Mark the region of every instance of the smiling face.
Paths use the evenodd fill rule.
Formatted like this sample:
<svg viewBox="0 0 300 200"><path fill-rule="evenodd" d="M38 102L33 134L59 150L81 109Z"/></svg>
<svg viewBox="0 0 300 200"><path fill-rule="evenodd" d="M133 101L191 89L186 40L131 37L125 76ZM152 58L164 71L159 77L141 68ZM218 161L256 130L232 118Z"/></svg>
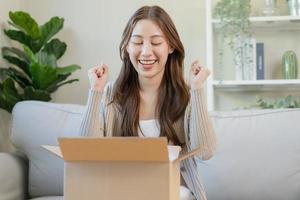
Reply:
<svg viewBox="0 0 300 200"><path fill-rule="evenodd" d="M144 78L148 79L151 78L157 78L161 79L163 75L168 56L172 51L162 31L156 23L150 20L144 19L137 22L134 28L132 33L128 44L126 49L129 55L130 60L138 74L139 79Z"/></svg>

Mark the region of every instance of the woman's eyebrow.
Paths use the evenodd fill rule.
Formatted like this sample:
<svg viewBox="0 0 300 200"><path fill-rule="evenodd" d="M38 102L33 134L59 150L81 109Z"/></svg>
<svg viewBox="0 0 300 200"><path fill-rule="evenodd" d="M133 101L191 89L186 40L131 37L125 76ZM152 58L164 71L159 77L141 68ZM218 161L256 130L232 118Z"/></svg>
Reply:
<svg viewBox="0 0 300 200"><path fill-rule="evenodd" d="M164 38L164 36L162 35L152 35L151 38L156 38L157 37Z"/></svg>
<svg viewBox="0 0 300 200"><path fill-rule="evenodd" d="M162 35L157 35L159 34L150 36L150 38L156 38L157 37L164 38L164 36ZM143 37L142 35L141 35L135 34L130 37L144 38Z"/></svg>
<svg viewBox="0 0 300 200"><path fill-rule="evenodd" d="M135 34L130 37L133 37L144 38L140 35Z"/></svg>

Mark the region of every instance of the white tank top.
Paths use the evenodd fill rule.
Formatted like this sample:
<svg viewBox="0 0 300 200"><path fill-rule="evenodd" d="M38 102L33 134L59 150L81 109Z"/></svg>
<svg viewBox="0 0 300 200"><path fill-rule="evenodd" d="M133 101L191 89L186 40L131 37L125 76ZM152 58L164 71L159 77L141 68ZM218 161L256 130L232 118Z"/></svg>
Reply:
<svg viewBox="0 0 300 200"><path fill-rule="evenodd" d="M153 119L149 119L151 120L140 120L139 122L139 126L138 133L139 137L159 137L160 135L160 126L157 120ZM184 186L180 186L180 200L195 200L195 198L190 190ZM169 156L171 156L170 154Z"/></svg>
<svg viewBox="0 0 300 200"><path fill-rule="evenodd" d="M160 133L160 126L157 120L153 119L149 119L151 120L140 120L139 123L140 128L138 129L138 133L140 137L159 137Z"/></svg>

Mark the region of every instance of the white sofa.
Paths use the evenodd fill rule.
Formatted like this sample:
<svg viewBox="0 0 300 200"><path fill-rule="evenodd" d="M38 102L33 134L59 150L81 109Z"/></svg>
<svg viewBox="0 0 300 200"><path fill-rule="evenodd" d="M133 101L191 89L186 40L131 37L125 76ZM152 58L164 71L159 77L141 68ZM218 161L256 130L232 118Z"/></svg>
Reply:
<svg viewBox="0 0 300 200"><path fill-rule="evenodd" d="M207 161L198 160L199 172L202 176L209 200L300 200L300 109L284 110L267 110L223 112L215 112L210 114L218 139L218 147L214 157ZM11 139L19 151L12 153L0 153L0 200L20 200L32 198L36 200L62 200L63 190L63 161L42 149L40 145L46 144L51 145L57 145L57 137L64 136L77 136L84 109L83 105L73 105L59 104L31 101L26 101L17 104L13 111L12 131Z"/></svg>

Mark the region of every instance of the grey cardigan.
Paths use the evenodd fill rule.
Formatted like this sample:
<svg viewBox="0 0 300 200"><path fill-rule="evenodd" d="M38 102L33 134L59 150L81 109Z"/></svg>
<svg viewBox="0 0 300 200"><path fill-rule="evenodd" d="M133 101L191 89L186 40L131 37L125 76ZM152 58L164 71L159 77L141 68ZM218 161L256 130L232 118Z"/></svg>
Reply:
<svg viewBox="0 0 300 200"><path fill-rule="evenodd" d="M174 124L174 128L180 140L185 143L181 153L187 152L199 147L202 147L198 156L201 160L206 160L212 157L216 147L216 139L211 122L210 121L207 110L206 103L202 90L190 90L191 98L183 117ZM80 131L82 136L106 137L107 136L120 136L119 127L121 122L120 113L117 105L110 103L112 99L112 95L113 83L107 83L103 93L90 90L86 109L81 126ZM186 185L194 194L197 200L206 200L206 196L197 167L195 158L188 158L181 162L181 175Z"/></svg>

